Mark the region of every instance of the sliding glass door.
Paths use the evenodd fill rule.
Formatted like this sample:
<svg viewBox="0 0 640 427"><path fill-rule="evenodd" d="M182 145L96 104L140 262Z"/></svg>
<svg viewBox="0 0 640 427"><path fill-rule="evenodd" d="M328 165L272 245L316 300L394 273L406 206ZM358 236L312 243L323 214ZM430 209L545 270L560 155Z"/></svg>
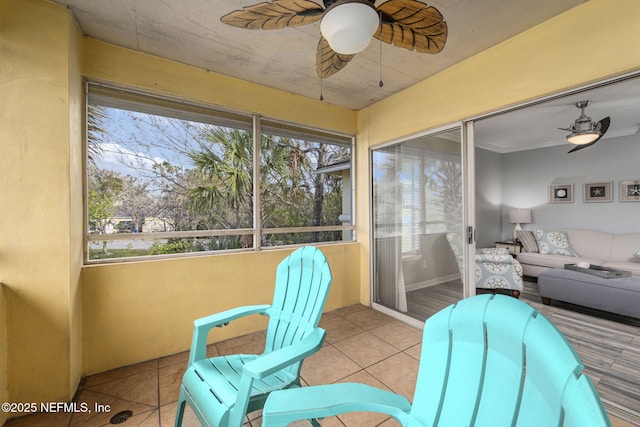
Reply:
<svg viewBox="0 0 640 427"><path fill-rule="evenodd" d="M461 128L418 137L372 150L372 267L373 291L372 296L374 304L402 313L421 321L450 304L463 298L464 254L466 237L464 214L463 157Z"/></svg>

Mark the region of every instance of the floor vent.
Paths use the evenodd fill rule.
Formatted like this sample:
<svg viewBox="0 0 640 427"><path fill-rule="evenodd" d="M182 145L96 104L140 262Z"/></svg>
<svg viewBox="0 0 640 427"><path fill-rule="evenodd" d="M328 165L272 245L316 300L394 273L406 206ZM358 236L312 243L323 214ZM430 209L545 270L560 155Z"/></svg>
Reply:
<svg viewBox="0 0 640 427"><path fill-rule="evenodd" d="M130 410L124 410L114 415L110 420L110 424L119 424L123 423L129 419L133 414L134 413Z"/></svg>

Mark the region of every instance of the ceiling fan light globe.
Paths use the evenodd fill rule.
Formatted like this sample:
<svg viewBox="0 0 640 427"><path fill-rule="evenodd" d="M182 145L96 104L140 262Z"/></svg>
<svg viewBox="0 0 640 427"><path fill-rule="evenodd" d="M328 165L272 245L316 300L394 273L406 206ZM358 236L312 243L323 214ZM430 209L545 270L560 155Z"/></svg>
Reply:
<svg viewBox="0 0 640 427"><path fill-rule="evenodd" d="M577 145L581 145L588 144L599 138L600 135L599 132L586 132L582 133L572 133L566 137L568 142Z"/></svg>
<svg viewBox="0 0 640 427"><path fill-rule="evenodd" d="M375 8L369 3L356 1L337 4L326 12L321 22L320 28L322 35L327 41L332 49L339 54L354 54L362 51L368 46L379 25L379 18Z"/></svg>

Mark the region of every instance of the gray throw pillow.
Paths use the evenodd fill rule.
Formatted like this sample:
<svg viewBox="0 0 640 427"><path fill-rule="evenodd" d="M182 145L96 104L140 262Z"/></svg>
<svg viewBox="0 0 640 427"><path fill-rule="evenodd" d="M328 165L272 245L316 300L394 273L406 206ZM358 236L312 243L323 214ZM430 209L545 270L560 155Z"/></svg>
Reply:
<svg viewBox="0 0 640 427"><path fill-rule="evenodd" d="M523 252L538 252L538 247L536 239L532 231L526 230L517 230L517 237L523 247Z"/></svg>
<svg viewBox="0 0 640 427"><path fill-rule="evenodd" d="M538 246L539 253L544 254L562 255L576 257L577 255L572 248L565 232L559 231L546 231L537 229L534 232Z"/></svg>

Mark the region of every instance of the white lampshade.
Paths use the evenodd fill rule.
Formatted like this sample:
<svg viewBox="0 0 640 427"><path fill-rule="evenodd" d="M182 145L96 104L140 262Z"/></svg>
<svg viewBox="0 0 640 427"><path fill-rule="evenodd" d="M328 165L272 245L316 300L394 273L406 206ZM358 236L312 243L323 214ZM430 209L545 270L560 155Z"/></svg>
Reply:
<svg viewBox="0 0 640 427"><path fill-rule="evenodd" d="M532 218L531 217L531 210L527 209L515 209L509 211L509 222L519 224L527 224L531 223Z"/></svg>
<svg viewBox="0 0 640 427"><path fill-rule="evenodd" d="M596 131L586 132L578 133L574 132L566 137L568 142L577 145L582 145L590 143L597 139L600 135L600 133Z"/></svg>
<svg viewBox="0 0 640 427"><path fill-rule="evenodd" d="M328 42L331 48L336 52L342 54L355 54L365 49L369 44L379 25L379 18L374 6L365 0L363 2L355 0L337 4L326 11L321 23L320 28L322 35Z"/></svg>

